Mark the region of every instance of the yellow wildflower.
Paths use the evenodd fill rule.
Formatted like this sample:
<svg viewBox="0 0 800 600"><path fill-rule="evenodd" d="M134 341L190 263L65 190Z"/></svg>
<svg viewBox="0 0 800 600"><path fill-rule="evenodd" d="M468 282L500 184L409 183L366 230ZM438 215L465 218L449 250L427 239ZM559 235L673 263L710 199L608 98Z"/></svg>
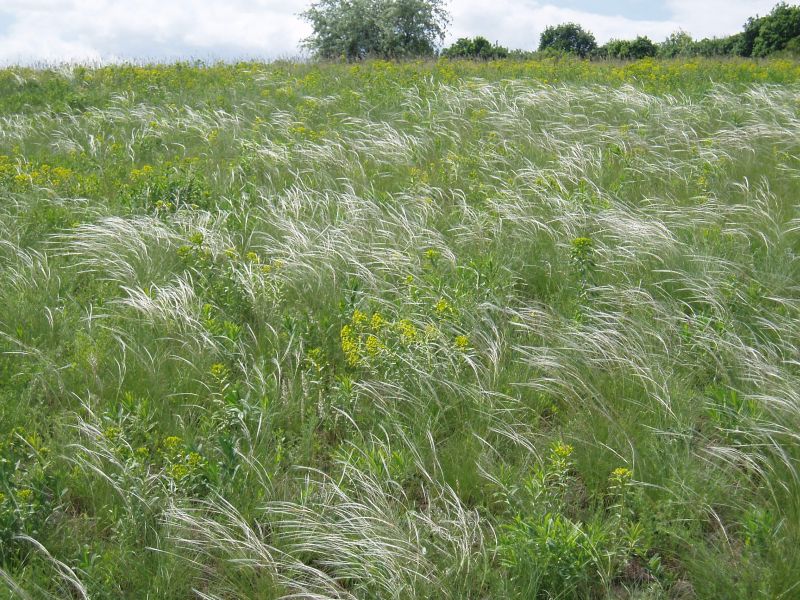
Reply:
<svg viewBox="0 0 800 600"><path fill-rule="evenodd" d="M340 330L341 347L347 361L350 366L356 366L360 363L361 359L359 351L358 342L351 326L345 324Z"/></svg>
<svg viewBox="0 0 800 600"><path fill-rule="evenodd" d="M177 436L169 436L163 440L162 444L165 450L170 451L174 451L178 449L182 444L182 439Z"/></svg>
<svg viewBox="0 0 800 600"><path fill-rule="evenodd" d="M204 466L205 460L199 453L192 451L187 455L186 459L186 463L189 468L194 469L200 468Z"/></svg>
<svg viewBox="0 0 800 600"><path fill-rule="evenodd" d="M117 427L113 426L108 426L103 432L104 437L113 442L118 440L122 433L121 429Z"/></svg>
<svg viewBox="0 0 800 600"><path fill-rule="evenodd" d="M168 475L172 477L173 479L178 480L184 479L186 477L190 474L191 470L189 466L182 464L172 464L167 470Z"/></svg>
<svg viewBox="0 0 800 600"><path fill-rule="evenodd" d="M435 303L434 308L437 313L441 315L448 312L452 312L452 306L446 298L441 298Z"/></svg>
<svg viewBox="0 0 800 600"><path fill-rule="evenodd" d="M372 356L379 354L384 347L383 345L377 337L373 335L369 335L366 340L365 344L367 352Z"/></svg>
<svg viewBox="0 0 800 600"><path fill-rule="evenodd" d="M386 320L378 313L374 313L370 320L370 325L373 330L378 331L382 329L386 324Z"/></svg>
<svg viewBox="0 0 800 600"><path fill-rule="evenodd" d="M552 453L557 457L563 459L568 458L572 454L574 449L572 445L565 444L562 442L556 442L552 447Z"/></svg>
<svg viewBox="0 0 800 600"><path fill-rule="evenodd" d="M220 380L225 379L228 373L228 369L224 364L220 363L216 363L211 366L209 372L215 379Z"/></svg>
<svg viewBox="0 0 800 600"><path fill-rule="evenodd" d="M629 480L632 476L632 471L625 467L618 467L613 470L610 477L613 481L617 482L621 482Z"/></svg>
<svg viewBox="0 0 800 600"><path fill-rule="evenodd" d="M464 335L459 335L454 339L454 344L457 349L461 351L466 351L469 347L470 343L468 337Z"/></svg>
<svg viewBox="0 0 800 600"><path fill-rule="evenodd" d="M407 319L403 319L398 322L396 326L400 334L403 341L409 343L416 341L418 334L417 329L411 321Z"/></svg>

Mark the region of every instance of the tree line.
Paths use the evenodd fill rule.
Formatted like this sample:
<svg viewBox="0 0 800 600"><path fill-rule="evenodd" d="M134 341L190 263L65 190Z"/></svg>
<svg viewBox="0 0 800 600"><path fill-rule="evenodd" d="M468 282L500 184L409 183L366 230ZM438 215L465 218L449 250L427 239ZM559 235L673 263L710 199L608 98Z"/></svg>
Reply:
<svg viewBox="0 0 800 600"><path fill-rule="evenodd" d="M449 47L440 49L450 20L442 0L316 0L301 16L312 25L313 34L302 43L318 58L356 60L373 57L391 59L441 56L449 58L488 60L513 57L526 58L567 54L595 60L632 60L650 57L670 58L685 57L722 57L731 56L761 58L781 53L800 57L800 6L780 2L768 15L748 18L741 32L725 37L694 40L687 32L677 31L658 44L643 35L629 40L614 39L599 46L593 34L576 23L568 23L547 27L541 34L537 51L510 50L481 36L459 39Z"/></svg>

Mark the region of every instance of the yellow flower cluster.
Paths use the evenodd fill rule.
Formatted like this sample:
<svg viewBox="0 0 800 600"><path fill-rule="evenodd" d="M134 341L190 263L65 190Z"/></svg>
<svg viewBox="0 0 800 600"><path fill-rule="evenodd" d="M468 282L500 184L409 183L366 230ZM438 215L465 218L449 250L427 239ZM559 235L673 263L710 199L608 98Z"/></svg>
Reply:
<svg viewBox="0 0 800 600"><path fill-rule="evenodd" d="M435 312L441 316L453 312L453 308L451 304L446 298L441 298L435 303L434 308Z"/></svg>
<svg viewBox="0 0 800 600"><path fill-rule="evenodd" d="M103 436L111 442L115 442L120 439L122 434L122 430L118 427L114 426L108 426L103 432Z"/></svg>
<svg viewBox="0 0 800 600"><path fill-rule="evenodd" d="M408 318L390 320L377 312L370 314L355 308L350 318L340 329L340 345L347 363L350 367L363 366L380 356L388 357L393 353L419 345L447 339L436 324L432 322L427 323L422 330ZM472 345L467 335L461 334L451 338L452 348L461 352L467 352ZM454 309L448 300L441 298L433 307L436 313L441 316L453 313Z"/></svg>
<svg viewBox="0 0 800 600"><path fill-rule="evenodd" d="M562 442L558 442L552 445L552 452L554 456L561 459L565 459L569 457L573 453L574 449L572 445L566 444Z"/></svg>
<svg viewBox="0 0 800 600"><path fill-rule="evenodd" d="M627 481L631 479L633 474L631 470L625 467L618 467L613 470L610 477L611 480L616 483L622 483Z"/></svg>
<svg viewBox="0 0 800 600"><path fill-rule="evenodd" d="M351 325L344 325L340 331L340 335L341 347L348 364L352 367L357 366L361 361L358 338Z"/></svg>
<svg viewBox="0 0 800 600"><path fill-rule="evenodd" d="M177 436L169 436L163 440L162 445L165 451L170 452L174 452L182 446L182 439Z"/></svg>
<svg viewBox="0 0 800 600"><path fill-rule="evenodd" d="M28 503L32 502L33 498L33 491L28 488L24 488L17 491L16 495L18 500L23 503Z"/></svg>
<svg viewBox="0 0 800 600"><path fill-rule="evenodd" d="M133 180L139 180L148 178L152 174L153 170L153 166L145 164L139 169L133 169L130 174L130 178Z"/></svg>
<svg viewBox="0 0 800 600"><path fill-rule="evenodd" d="M373 356L378 356L385 347L383 343L374 335L368 335L366 339L365 345L368 355Z"/></svg>
<svg viewBox="0 0 800 600"><path fill-rule="evenodd" d="M391 345L399 343L403 345L411 344L419 340L419 336L417 328L409 319L404 319L393 322L388 320L378 312L370 314L355 308L349 322L340 328L340 344L348 365L352 367L363 365L366 358L374 358L388 351Z"/></svg>
<svg viewBox="0 0 800 600"><path fill-rule="evenodd" d="M375 331L379 331L386 326L386 320L378 313L374 313L370 320L370 327Z"/></svg>
<svg viewBox="0 0 800 600"><path fill-rule="evenodd" d="M319 347L315 347L308 350L306 354L306 359L308 366L314 369L319 373L323 371L326 363L323 349Z"/></svg>
<svg viewBox="0 0 800 600"><path fill-rule="evenodd" d="M37 165L25 162L21 163L12 162L7 155L1 155L0 160L0 181L5 180L13 181L16 186L24 187L30 185L60 187L72 183L76 178L76 174L70 169L60 166L52 166L48 164L41 164Z"/></svg>
<svg viewBox="0 0 800 600"><path fill-rule="evenodd" d="M171 436L166 438L162 442L162 449L161 454L165 462L165 474L177 483L186 484L191 484L191 480L199 477L203 477L203 472L207 464L206 459L199 453L195 451L191 451L187 452L182 439L177 436Z"/></svg>
<svg viewBox="0 0 800 600"><path fill-rule="evenodd" d="M209 372L216 380L221 381L225 380L227 377L229 372L227 368L224 364L220 363L216 363L211 366Z"/></svg>
<svg viewBox="0 0 800 600"><path fill-rule="evenodd" d="M418 331L414 324L409 319L404 319L396 322L396 327L402 339L405 343L411 343L417 340L418 336Z"/></svg>

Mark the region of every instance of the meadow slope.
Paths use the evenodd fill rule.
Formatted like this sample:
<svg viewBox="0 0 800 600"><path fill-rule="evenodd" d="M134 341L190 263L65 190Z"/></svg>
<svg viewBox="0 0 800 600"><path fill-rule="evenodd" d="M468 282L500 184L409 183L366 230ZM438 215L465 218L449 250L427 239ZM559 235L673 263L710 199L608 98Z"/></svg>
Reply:
<svg viewBox="0 0 800 600"><path fill-rule="evenodd" d="M583 598L798 598L800 565L800 65L792 62L707 61L594 64L579 61L442 63L172 65L0 70L0 598L404 599Z"/></svg>

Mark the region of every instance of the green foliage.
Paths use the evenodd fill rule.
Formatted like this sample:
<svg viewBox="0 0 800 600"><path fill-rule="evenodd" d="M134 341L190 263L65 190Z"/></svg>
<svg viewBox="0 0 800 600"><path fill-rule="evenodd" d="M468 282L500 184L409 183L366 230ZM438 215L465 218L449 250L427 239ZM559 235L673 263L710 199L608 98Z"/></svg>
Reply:
<svg viewBox="0 0 800 600"><path fill-rule="evenodd" d="M769 15L752 23L748 22L746 29L753 29L757 27L758 33L753 41L752 50L752 57L763 57L784 50L791 41L800 35L800 6L790 6L785 3L780 3L773 8Z"/></svg>
<svg viewBox="0 0 800 600"><path fill-rule="evenodd" d="M562 52L576 55L583 58L588 56L597 49L597 44L593 34L583 29L581 26L574 23L568 23L556 26L547 26L540 36L539 51Z"/></svg>
<svg viewBox="0 0 800 600"><path fill-rule="evenodd" d="M611 40L602 46L598 47L592 54L592 58L622 60L639 60L643 58L652 57L656 55L658 47L647 37L639 37L634 40Z"/></svg>
<svg viewBox="0 0 800 600"><path fill-rule="evenodd" d="M448 15L441 0L318 0L301 15L312 25L313 33L303 44L318 57L328 59L344 58L348 60L363 59L368 57L399 58L430 56L434 54L436 45L443 39L448 21Z"/></svg>
<svg viewBox="0 0 800 600"><path fill-rule="evenodd" d="M442 51L441 56L452 59L463 58L483 60L490 60L507 58L509 53L507 48L502 47L497 44L492 44L485 37L478 36L474 38L460 38L452 45Z"/></svg>
<svg viewBox="0 0 800 600"><path fill-rule="evenodd" d="M25 535L39 537L43 535L47 519L54 509L56 489L51 471L51 458L49 448L43 445L41 437L35 433L28 433L23 427L16 427L0 439L0 565L9 565L16 566L26 558L25 544L20 542L20 536Z"/></svg>
<svg viewBox="0 0 800 600"><path fill-rule="evenodd" d="M800 56L800 36L797 36L788 41L784 49L790 55L795 57Z"/></svg>
<svg viewBox="0 0 800 600"><path fill-rule="evenodd" d="M658 50L658 56L662 58L670 58L691 56L693 52L693 48L694 42L691 36L687 33L683 31L676 31L669 35L666 40L659 45Z"/></svg>
<svg viewBox="0 0 800 600"><path fill-rule="evenodd" d="M783 2L776 5L768 15L761 17L752 17L747 20L741 33L728 39L732 41L730 54L747 57L765 57L786 50L791 51L792 40L800 36L800 7L788 5Z"/></svg>
<svg viewBox="0 0 800 600"><path fill-rule="evenodd" d="M744 57L752 57L755 42L759 35L761 27L765 21L765 17L750 17L744 25L743 30L737 44L735 46L735 54Z"/></svg>
<svg viewBox="0 0 800 600"><path fill-rule="evenodd" d="M533 519L518 518L506 526L501 542L503 564L509 568L515 598L578 597L588 595L593 583L597 581L600 558L594 549L602 544L601 534L593 531L588 533L562 515L546 513L540 517Z"/></svg>
<svg viewBox="0 0 800 600"><path fill-rule="evenodd" d="M630 576L624 573L632 562L648 551L640 545L641 527L628 509L628 499L632 490L630 469L620 467L611 472L608 496L610 518L606 526L594 518L582 521L575 517L579 511L575 502L581 482L575 473L572 459L573 447L562 443L552 445L547 462L538 468L522 488L506 499L517 511L513 520L504 524L500 542L501 561L509 569L510 583L507 592L512 598L545 598L554 596L572 598L593 597L613 579L624 579ZM655 580L651 573L646 570L638 577ZM650 570L657 573L657 560L650 560Z"/></svg>
<svg viewBox="0 0 800 600"><path fill-rule="evenodd" d="M705 38L694 42L692 50L692 55L696 56L713 57L735 56L739 54L742 42L743 34L741 33L721 38Z"/></svg>
<svg viewBox="0 0 800 600"><path fill-rule="evenodd" d="M184 161L188 164L174 165L170 163L156 167L146 164L139 169L133 169L130 174L130 183L119 192L120 200L134 212L169 213L185 206L196 208L207 208L209 204L209 191L200 176L193 172L191 161Z"/></svg>
<svg viewBox="0 0 800 600"><path fill-rule="evenodd" d="M596 50L594 55L601 58L624 60L637 60L656 56L658 48L649 38L640 36L633 40L612 40Z"/></svg>

